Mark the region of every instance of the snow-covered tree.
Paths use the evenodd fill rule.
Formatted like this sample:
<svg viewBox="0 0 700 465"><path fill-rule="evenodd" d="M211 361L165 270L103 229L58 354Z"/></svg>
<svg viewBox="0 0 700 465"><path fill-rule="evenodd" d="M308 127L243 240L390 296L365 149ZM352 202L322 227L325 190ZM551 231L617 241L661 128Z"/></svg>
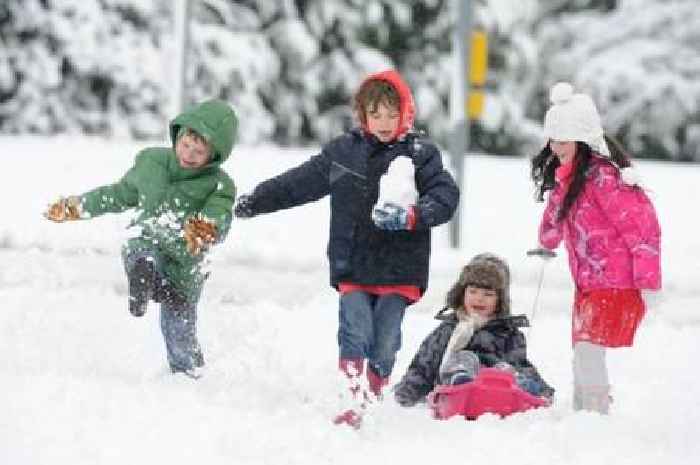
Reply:
<svg viewBox="0 0 700 465"><path fill-rule="evenodd" d="M350 100L361 80L369 73L388 68L398 68L413 89L417 105L416 126L444 145L452 131L448 110L452 76L451 35L456 21L448 0L191 0L186 94L190 102L218 96L231 102L241 115L241 139L248 143L267 141L283 144L321 143L353 124ZM541 120L546 108L548 87L557 80L568 80L593 95L601 109L608 129L638 155L700 160L698 35L700 16L696 0L474 0L474 23L488 32L490 48L485 116L472 124L472 149L491 153L530 154L541 142ZM74 132L162 139L173 107L176 54L173 2L166 0L6 0L0 3L0 131L7 133L39 133Z"/></svg>
<svg viewBox="0 0 700 465"><path fill-rule="evenodd" d="M162 74L166 60L159 50L159 43L167 26L163 13L166 1L105 0L85 2L78 0L6 0L0 8L0 108L0 126L5 133L33 132L48 133L69 131L93 134L126 134L145 137L160 134L163 117L161 110L166 97Z"/></svg>
<svg viewBox="0 0 700 465"><path fill-rule="evenodd" d="M697 0L626 0L611 14L584 12L558 17L544 24L540 32L543 54L551 58L544 63L545 87L558 80L570 80L578 87L592 94L599 106L607 130L618 136L636 156L667 158L682 160L700 160L700 60L697 55L700 48L700 11Z"/></svg>
<svg viewBox="0 0 700 465"><path fill-rule="evenodd" d="M242 2L234 2L222 0L204 0L192 2L190 24L190 48L188 52L186 94L190 102L216 97L231 101L239 114L241 141L254 142L271 138L275 130L275 110L266 99L266 94L279 80L281 71L280 58L271 45L267 32L271 22L283 10L284 2L267 2L263 0Z"/></svg>

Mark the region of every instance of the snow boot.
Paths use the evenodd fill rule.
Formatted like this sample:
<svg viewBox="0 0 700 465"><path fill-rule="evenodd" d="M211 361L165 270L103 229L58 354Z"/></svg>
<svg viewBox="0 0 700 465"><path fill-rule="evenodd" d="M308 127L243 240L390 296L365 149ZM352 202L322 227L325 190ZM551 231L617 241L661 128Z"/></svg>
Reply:
<svg viewBox="0 0 700 465"><path fill-rule="evenodd" d="M130 273L128 282L129 286L129 308L130 312L133 316L140 317L144 315L146 311L148 302L152 297L156 275L154 263L150 257L141 257L136 260Z"/></svg>
<svg viewBox="0 0 700 465"><path fill-rule="evenodd" d="M349 384L350 397L354 403L359 403L358 405L343 411L334 417L333 423L337 425L345 424L355 429L359 429L361 424L365 406L360 400L361 395L360 378L364 370L364 359L360 358L347 359L341 358L339 362L339 368L343 373L347 379Z"/></svg>
<svg viewBox="0 0 700 465"><path fill-rule="evenodd" d="M377 400L381 401L383 397L382 394L383 387L388 384L389 378L387 377L381 377L368 365L366 376L369 384L369 388L371 393Z"/></svg>
<svg viewBox="0 0 700 465"><path fill-rule="evenodd" d="M202 366L196 366L196 365L188 369L180 371L184 374L184 375L192 379L196 380L200 379L203 375L204 374L204 370Z"/></svg>
<svg viewBox="0 0 700 465"><path fill-rule="evenodd" d="M454 385L463 384L473 381L476 377L480 369L480 362L478 356L472 352L467 350L459 350L448 356L443 363L441 363L439 376L440 384Z"/></svg>
<svg viewBox="0 0 700 465"><path fill-rule="evenodd" d="M573 407L576 412L582 410L596 412L605 415L609 414L610 405L612 404L612 398L610 395L610 386L606 385L599 386L574 386L574 392Z"/></svg>
<svg viewBox="0 0 700 465"><path fill-rule="evenodd" d="M460 385L472 382L474 379L467 372L460 371L453 373L450 377L448 385Z"/></svg>

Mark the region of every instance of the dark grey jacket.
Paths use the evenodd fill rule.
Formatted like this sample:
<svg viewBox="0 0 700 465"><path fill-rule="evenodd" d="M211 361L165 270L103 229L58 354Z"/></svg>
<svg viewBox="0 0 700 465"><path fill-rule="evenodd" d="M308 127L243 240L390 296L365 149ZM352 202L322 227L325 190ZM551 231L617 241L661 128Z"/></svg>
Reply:
<svg viewBox="0 0 700 465"><path fill-rule="evenodd" d="M452 177L443 167L440 152L434 144L410 132L403 140L390 144L381 143L374 136L366 136L360 129L354 129L331 141L323 147L322 152L304 163L258 185L251 196L253 214L267 213L308 203L330 195L331 216L328 249L331 285L335 287L342 281L368 285L416 285L423 290L427 287L430 250L430 228L446 222L452 217L459 201L459 191ZM412 231L388 231L377 228L372 221L371 212L378 198L380 177L387 172L389 164L398 156L410 157L415 167L415 183L419 195L416 228Z"/></svg>
<svg viewBox="0 0 700 465"><path fill-rule="evenodd" d="M544 385L543 394L551 397L555 390L545 383L531 362L527 359L525 337L519 329L530 325L525 315L518 316L508 316L491 320L474 333L465 349L473 352L478 356L482 366L491 367L500 362L507 362L522 374ZM395 399L402 405L410 406L424 399L438 382L440 365L449 341L458 321L454 312L445 313L447 309L444 309L435 317L443 322L425 338L402 379L394 388Z"/></svg>

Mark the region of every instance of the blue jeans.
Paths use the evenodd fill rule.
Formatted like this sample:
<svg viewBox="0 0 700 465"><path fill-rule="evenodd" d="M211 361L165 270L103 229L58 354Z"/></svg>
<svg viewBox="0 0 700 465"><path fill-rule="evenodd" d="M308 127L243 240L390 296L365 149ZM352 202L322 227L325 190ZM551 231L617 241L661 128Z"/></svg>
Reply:
<svg viewBox="0 0 700 465"><path fill-rule="evenodd" d="M195 367L200 367L204 365L203 354L196 335L196 322L197 318L196 303L187 302L174 305L170 303L165 302L161 304L160 319L161 329L165 342L168 361L172 372L187 371Z"/></svg>
<svg viewBox="0 0 700 465"><path fill-rule="evenodd" d="M396 354L401 346L401 325L408 302L405 297L395 294L391 294L379 296L359 291L354 291L341 296L340 301L338 338L341 358L357 358L368 359L368 367L382 378L388 377L391 373L396 360Z"/></svg>
<svg viewBox="0 0 700 465"><path fill-rule="evenodd" d="M441 365L440 369L439 380L440 384L462 384L473 381L476 377L481 368L480 362L478 357L474 352L466 350L460 350L448 356L447 360ZM493 367L512 373L516 383L519 388L535 396L540 396L544 390L544 386L540 381L533 377L516 370L509 363L501 362Z"/></svg>
<svg viewBox="0 0 700 465"><path fill-rule="evenodd" d="M195 298L188 300L181 298L163 300L160 307L160 325L166 348L167 358L172 372L188 371L194 367L200 367L204 365L203 354L196 335L197 305L199 298L199 293ZM124 255L124 264L127 275L130 273L136 260L145 257L150 257L154 264L158 278L156 281L161 290L169 284L162 277L161 259L157 252L145 250L140 250ZM154 289L153 293L157 295L158 291Z"/></svg>

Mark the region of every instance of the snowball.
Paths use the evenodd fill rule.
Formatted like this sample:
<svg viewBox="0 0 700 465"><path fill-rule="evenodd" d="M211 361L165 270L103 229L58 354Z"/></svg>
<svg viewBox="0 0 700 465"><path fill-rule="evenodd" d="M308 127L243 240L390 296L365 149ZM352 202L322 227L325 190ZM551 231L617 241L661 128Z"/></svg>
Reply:
<svg viewBox="0 0 700 465"><path fill-rule="evenodd" d="M415 184L415 169L411 159L404 156L399 156L390 165L386 174L381 177L379 197L376 205L381 207L386 203L391 203L402 206L405 208L416 204L418 196Z"/></svg>

